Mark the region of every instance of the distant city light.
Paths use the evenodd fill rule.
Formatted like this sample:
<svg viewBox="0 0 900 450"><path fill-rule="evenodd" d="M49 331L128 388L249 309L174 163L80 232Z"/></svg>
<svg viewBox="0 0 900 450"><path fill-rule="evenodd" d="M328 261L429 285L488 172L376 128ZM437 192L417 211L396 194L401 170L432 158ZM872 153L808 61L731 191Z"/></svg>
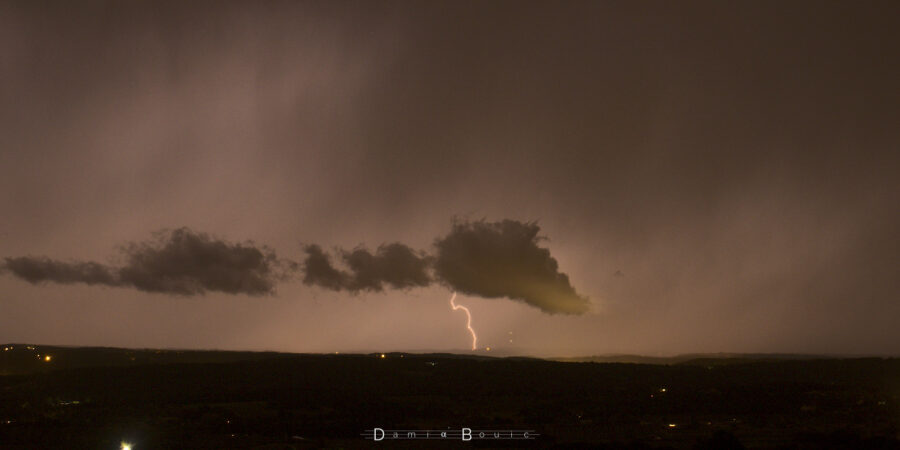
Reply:
<svg viewBox="0 0 900 450"><path fill-rule="evenodd" d="M666 392L666 388L662 388L661 387L660 392L664 393Z"/></svg>
<svg viewBox="0 0 900 450"><path fill-rule="evenodd" d="M44 357L44 361L48 362L51 361L52 357L50 355L47 355Z"/></svg>
<svg viewBox="0 0 900 450"><path fill-rule="evenodd" d="M383 352L380 356L382 359L386 358L386 356Z"/></svg>
<svg viewBox="0 0 900 450"><path fill-rule="evenodd" d="M486 351L490 351L492 349L490 347L486 347Z"/></svg>
<svg viewBox="0 0 900 450"><path fill-rule="evenodd" d="M669 426L667 427L671 428L675 428L677 425L678 424L671 423L667 425Z"/></svg>
<svg viewBox="0 0 900 450"><path fill-rule="evenodd" d="M121 442L120 449L121 450L132 450L132 444L127 442Z"/></svg>

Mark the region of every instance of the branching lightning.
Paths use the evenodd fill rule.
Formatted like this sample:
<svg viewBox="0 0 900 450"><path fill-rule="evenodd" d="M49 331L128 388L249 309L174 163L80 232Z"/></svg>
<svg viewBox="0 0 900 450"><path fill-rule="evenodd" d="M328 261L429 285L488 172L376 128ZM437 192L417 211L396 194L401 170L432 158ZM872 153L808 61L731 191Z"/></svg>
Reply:
<svg viewBox="0 0 900 450"><path fill-rule="evenodd" d="M471 315L469 309L464 306L455 304L454 301L456 297L456 292L454 291L451 297L450 302L451 306L454 311L461 309L466 313L467 317L467 326L468 330L472 336L472 350L476 350L477 337L475 332L471 325Z"/></svg>

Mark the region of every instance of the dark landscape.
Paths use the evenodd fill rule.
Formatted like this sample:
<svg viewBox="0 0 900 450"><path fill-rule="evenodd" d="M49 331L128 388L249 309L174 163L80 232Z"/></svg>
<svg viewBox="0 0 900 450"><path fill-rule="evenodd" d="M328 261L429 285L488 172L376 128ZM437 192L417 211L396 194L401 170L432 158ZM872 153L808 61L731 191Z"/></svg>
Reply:
<svg viewBox="0 0 900 450"><path fill-rule="evenodd" d="M516 357L503 358L449 354L316 354L59 347L7 343L0 359L0 448L119 448L123 441L138 449L165 448L355 448L376 446L422 447L423 441L384 441L375 443L360 436L367 429L532 429L540 435L530 441L428 441L428 447L490 447L579 448L585 446L622 448L897 448L900 411L900 359L868 358L843 359L769 355L695 357L665 364L566 362Z"/></svg>

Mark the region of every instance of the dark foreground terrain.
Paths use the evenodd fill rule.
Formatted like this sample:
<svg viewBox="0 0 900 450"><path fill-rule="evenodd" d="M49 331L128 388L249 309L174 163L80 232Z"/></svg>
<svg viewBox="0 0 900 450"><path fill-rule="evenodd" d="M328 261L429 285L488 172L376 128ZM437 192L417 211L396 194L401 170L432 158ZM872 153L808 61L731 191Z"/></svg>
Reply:
<svg viewBox="0 0 900 450"><path fill-rule="evenodd" d="M118 449L123 441L134 443L134 449L179 448L457 447L467 446L682 448L900 448L900 359L791 359L693 358L673 364L642 364L548 361L535 359L470 357L446 354L331 355L70 348L15 344L2 346L0 353L0 448L75 448ZM365 441L359 434L375 427L387 429L532 429L541 435L532 441Z"/></svg>

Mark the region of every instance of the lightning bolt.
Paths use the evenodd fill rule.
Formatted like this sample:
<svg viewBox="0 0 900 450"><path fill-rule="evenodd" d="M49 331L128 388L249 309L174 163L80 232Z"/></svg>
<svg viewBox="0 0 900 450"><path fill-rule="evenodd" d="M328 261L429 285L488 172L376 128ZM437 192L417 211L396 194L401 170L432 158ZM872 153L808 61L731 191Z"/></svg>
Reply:
<svg viewBox="0 0 900 450"><path fill-rule="evenodd" d="M472 336L472 350L476 350L477 337L475 332L471 325L471 315L469 309L464 306L455 304L454 301L456 297L456 292L454 291L450 299L451 308L455 311L461 309L466 313L467 317L467 326L468 330Z"/></svg>

